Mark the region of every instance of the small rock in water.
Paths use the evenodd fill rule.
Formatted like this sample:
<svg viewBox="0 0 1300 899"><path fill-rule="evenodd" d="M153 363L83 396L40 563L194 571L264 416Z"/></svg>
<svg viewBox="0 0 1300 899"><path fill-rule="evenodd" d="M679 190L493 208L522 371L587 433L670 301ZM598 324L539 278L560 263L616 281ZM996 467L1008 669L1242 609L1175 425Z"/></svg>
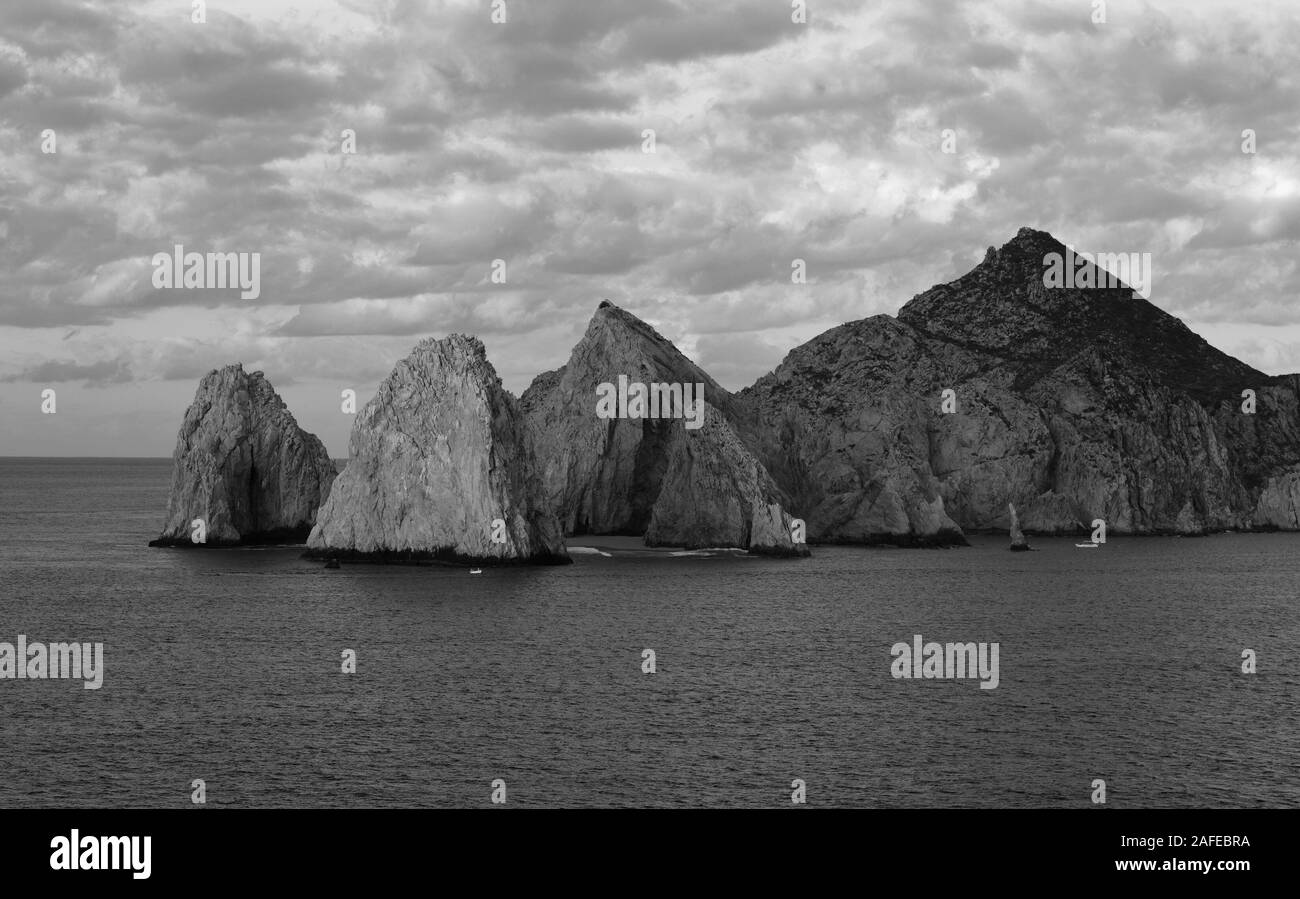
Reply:
<svg viewBox="0 0 1300 899"><path fill-rule="evenodd" d="M1031 551L1031 547L1029 546L1025 537L1019 526L1018 517L1014 505L1008 504L1011 519L1010 530L1011 544L1009 549L1016 552Z"/></svg>

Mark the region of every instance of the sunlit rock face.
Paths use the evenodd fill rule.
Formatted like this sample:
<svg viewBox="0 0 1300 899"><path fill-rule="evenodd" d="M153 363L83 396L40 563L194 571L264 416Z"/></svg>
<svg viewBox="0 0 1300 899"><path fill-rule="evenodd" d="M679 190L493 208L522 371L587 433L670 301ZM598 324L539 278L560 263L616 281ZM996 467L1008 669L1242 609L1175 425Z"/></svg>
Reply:
<svg viewBox="0 0 1300 899"><path fill-rule="evenodd" d="M397 366L357 416L350 438L350 460L334 486L308 539L309 554L382 562L441 560L483 563L561 563L569 561L559 523L546 505L524 430L524 421L516 399L504 390L480 340L454 334L444 340L425 340Z"/></svg>

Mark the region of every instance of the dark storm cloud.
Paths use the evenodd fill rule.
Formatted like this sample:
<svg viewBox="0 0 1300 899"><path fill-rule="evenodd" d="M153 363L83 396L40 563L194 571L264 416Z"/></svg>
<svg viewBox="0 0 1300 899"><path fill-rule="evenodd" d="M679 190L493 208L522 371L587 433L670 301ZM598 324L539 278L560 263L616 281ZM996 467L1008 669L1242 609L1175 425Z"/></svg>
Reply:
<svg viewBox="0 0 1300 899"><path fill-rule="evenodd" d="M1293 242L1300 240L1300 196L1293 196L1283 199L1255 201L1238 201L1222 206L1217 222L1199 233L1188 243L1191 249L1209 248L1220 249L1249 246L1277 241Z"/></svg>
<svg viewBox="0 0 1300 899"><path fill-rule="evenodd" d="M1097 26L1092 21L1093 6L1090 2L1059 4L1046 4L1027 0L1011 5L1013 21L1019 31L1035 36L1052 36L1064 33L1076 37L1086 34L1095 34Z"/></svg>
<svg viewBox="0 0 1300 899"><path fill-rule="evenodd" d="M66 53L81 51L89 47L112 48L122 25L121 17L102 5L80 0L6 0L0 7L0 34L34 57L56 57Z"/></svg>
<svg viewBox="0 0 1300 899"><path fill-rule="evenodd" d="M568 153L584 153L617 148L626 149L639 147L642 140L641 123L604 117L567 116L549 120L528 129L529 138L542 148Z"/></svg>
<svg viewBox="0 0 1300 899"><path fill-rule="evenodd" d="M3 382L61 383L81 381L88 387L104 386L129 382L134 378L127 364L122 360L116 360L85 364L68 361L50 361L42 363L19 373L0 378Z"/></svg>
<svg viewBox="0 0 1300 899"><path fill-rule="evenodd" d="M749 53L802 36L802 28L791 21L789 4L757 2L741 3L711 3L706 5L661 6L662 15L638 19L627 28L620 46L620 56L631 61L678 62L694 59Z"/></svg>
<svg viewBox="0 0 1300 899"><path fill-rule="evenodd" d="M28 74L27 67L20 53L9 51L0 45L0 99L24 86L28 80Z"/></svg>
<svg viewBox="0 0 1300 899"><path fill-rule="evenodd" d="M557 308L543 291L518 291L498 290L477 295L475 303L468 303L460 296L420 297L398 303L378 303L371 301L353 301L305 308L276 331L276 336L307 337L357 335L409 336L430 333L444 334L453 332L511 334L528 334L555 321Z"/></svg>
<svg viewBox="0 0 1300 899"><path fill-rule="evenodd" d="M1042 115L1030 105L1028 98L1013 89L999 89L957 106L949 106L947 119L964 130L972 132L982 151L1000 155L1023 153L1053 138L1052 131Z"/></svg>

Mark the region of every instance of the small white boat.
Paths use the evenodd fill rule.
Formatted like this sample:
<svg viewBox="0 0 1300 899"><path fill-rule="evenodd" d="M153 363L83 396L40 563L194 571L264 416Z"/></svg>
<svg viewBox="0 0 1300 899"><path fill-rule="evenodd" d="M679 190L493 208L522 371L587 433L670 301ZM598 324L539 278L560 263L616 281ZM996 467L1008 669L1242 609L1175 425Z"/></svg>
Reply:
<svg viewBox="0 0 1300 899"><path fill-rule="evenodd" d="M1089 542L1091 543L1087 543L1075 544L1076 548L1097 548L1098 544Z"/></svg>
<svg viewBox="0 0 1300 899"><path fill-rule="evenodd" d="M469 573L472 575L477 575L482 573L482 569L478 568L472 568Z"/></svg>

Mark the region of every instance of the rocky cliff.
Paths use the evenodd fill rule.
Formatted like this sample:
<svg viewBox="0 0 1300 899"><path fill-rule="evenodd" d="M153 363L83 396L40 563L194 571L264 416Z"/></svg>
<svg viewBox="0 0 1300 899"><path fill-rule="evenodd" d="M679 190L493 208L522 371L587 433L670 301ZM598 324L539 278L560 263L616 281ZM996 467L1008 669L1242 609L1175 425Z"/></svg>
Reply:
<svg viewBox="0 0 1300 899"><path fill-rule="evenodd" d="M567 534L642 534L650 545L725 546L772 554L804 555L808 548L793 541L780 489L739 435L748 425L738 414L734 398L646 323L608 302L602 302L564 368L538 376L521 398L549 507L555 510ZM636 384L702 385L700 427L687 427L686 417L598 417L598 387L620 381Z"/></svg>
<svg viewBox="0 0 1300 899"><path fill-rule="evenodd" d="M776 370L736 397L759 420L753 448L788 496L791 511L808 519L809 540L914 544L963 541L962 531L1008 529L1007 503L1018 506L1023 527L1029 533L1086 533L1093 518L1104 518L1111 533L1194 534L1225 528L1296 527L1300 517L1300 436L1297 416L1300 376L1271 378L1213 348L1175 319L1126 288L1044 287L1044 258L1066 248L1044 232L1023 229L967 275L915 297L894 318L878 316L840 326L793 350ZM1255 414L1241 411L1243 389L1258 394Z"/></svg>
<svg viewBox="0 0 1300 899"><path fill-rule="evenodd" d="M350 461L336 482L308 539L309 555L380 561L452 560L487 564L513 562L560 563L569 561L559 523L547 505L524 431L524 420L516 399L504 390L479 340L454 334L444 340L425 340L395 368L357 417L350 437Z"/></svg>
<svg viewBox="0 0 1300 899"><path fill-rule="evenodd" d="M303 542L316 519L317 510L328 494L337 472L320 439L302 430L261 372L246 373L240 365L231 365L205 375L185 416L175 447L171 490L163 533L150 546L218 546L256 543ZM205 542L193 541L201 533Z"/></svg>

